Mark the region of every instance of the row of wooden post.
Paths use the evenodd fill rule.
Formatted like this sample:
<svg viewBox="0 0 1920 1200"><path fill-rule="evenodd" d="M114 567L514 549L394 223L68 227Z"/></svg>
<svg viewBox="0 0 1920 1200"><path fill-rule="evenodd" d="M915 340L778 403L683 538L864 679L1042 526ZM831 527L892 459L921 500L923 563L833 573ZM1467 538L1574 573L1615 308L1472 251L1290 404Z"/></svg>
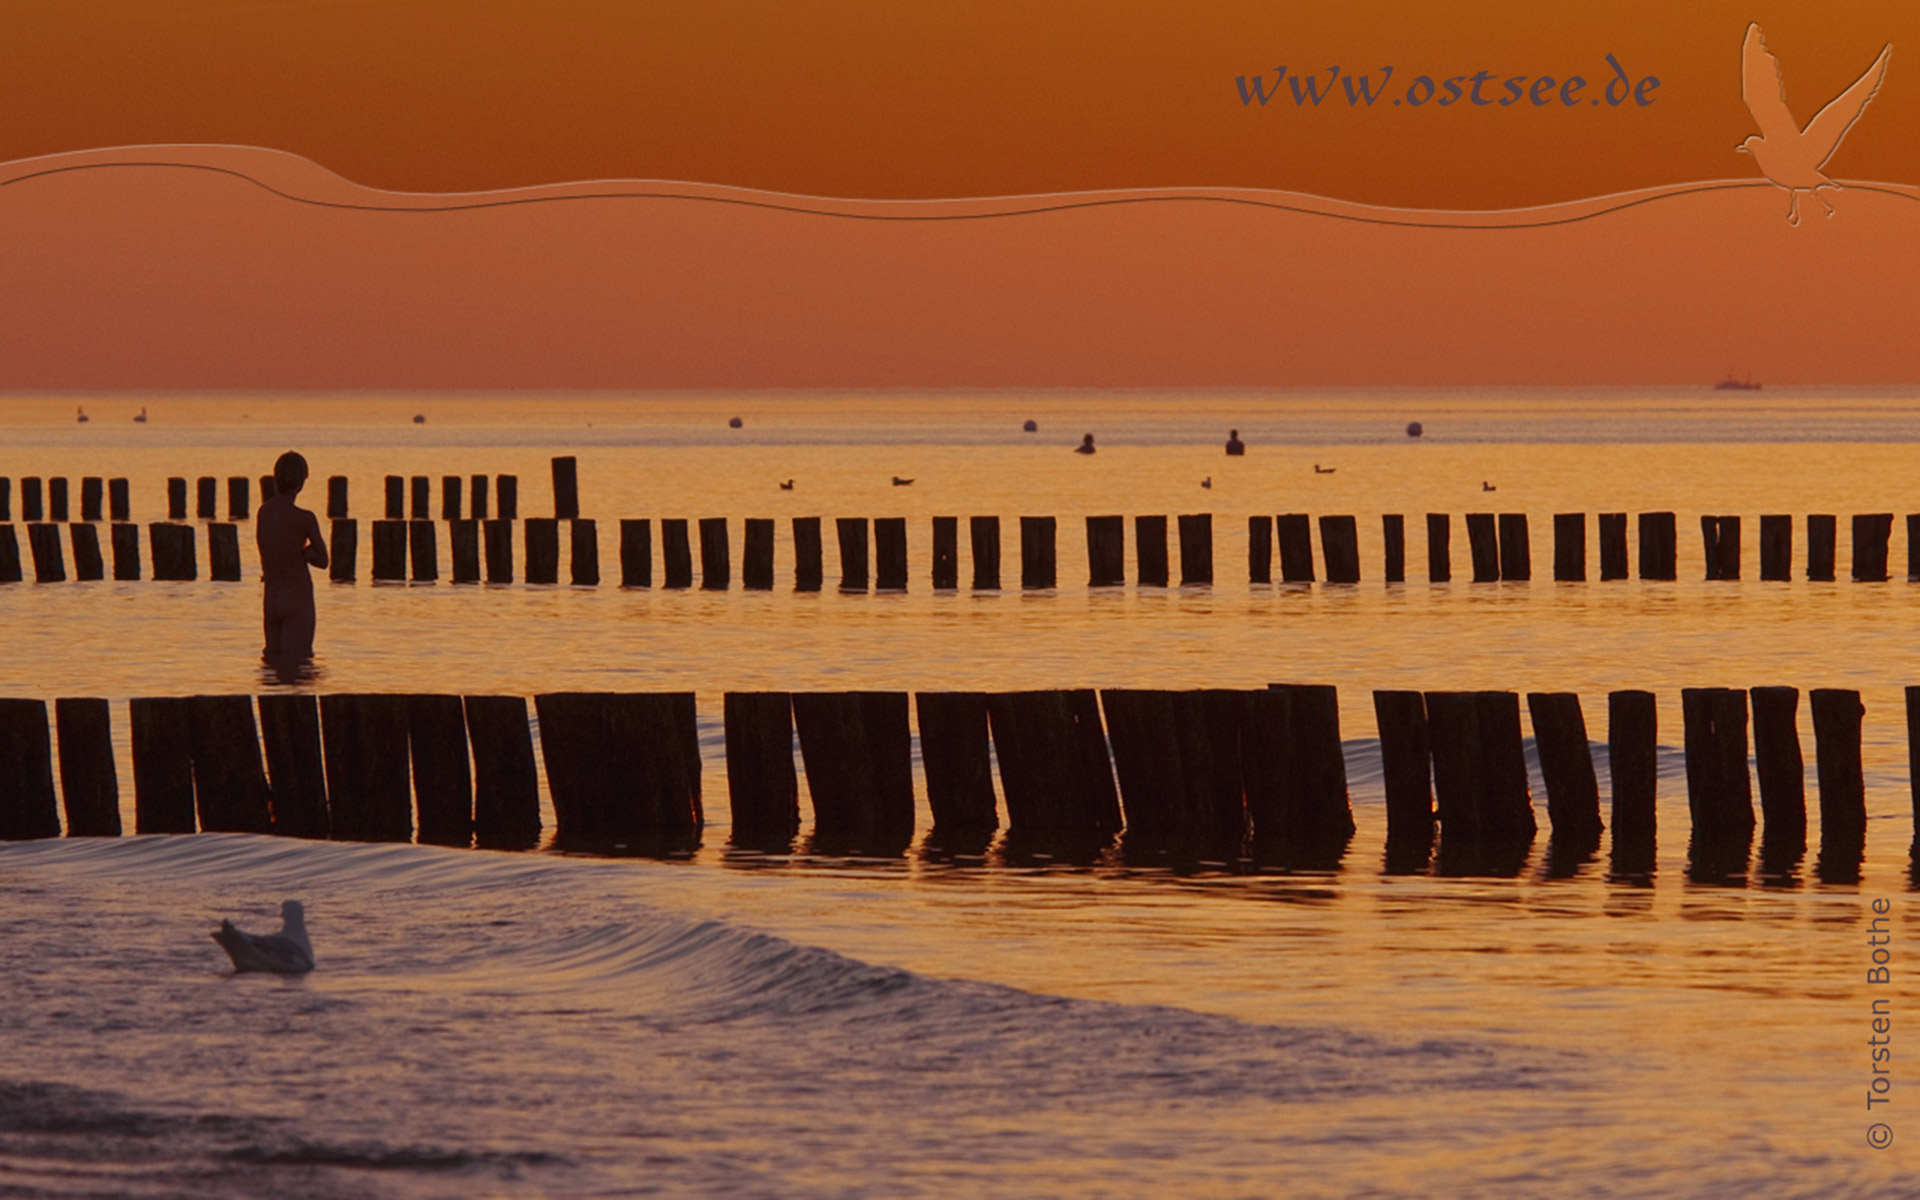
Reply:
<svg viewBox="0 0 1920 1200"><path fill-rule="evenodd" d="M843 590L898 590L908 587L909 561L906 520L840 517L835 523ZM453 582L514 582L513 518L448 520ZM372 521L372 579L430 581L440 578L437 524L426 519ZM1466 515L1474 581L1531 579L1530 538L1525 514ZM1312 582L1316 577L1308 516L1250 517L1249 579L1272 583L1275 540L1282 582ZM1019 519L1020 586L1041 590L1058 586L1056 521L1051 517ZM1124 520L1118 516L1086 517L1089 587L1124 585ZM1356 521L1351 515L1318 518L1326 581L1352 584L1361 578ZM1178 516L1179 583L1204 585L1214 582L1211 514ZM1144 587L1171 584L1166 516L1135 517L1136 581ZM772 589L775 581L775 525L772 519L749 518L745 521L740 581L747 589ZM1701 517L1707 579L1740 579L1740 518L1728 516ZM1889 513L1854 517L1853 579L1888 578ZM155 580L196 578L191 527L156 523L150 527ZM622 586L653 587L653 521L628 518L618 523ZM525 581L559 583L560 518L529 518L525 523ZM1673 513L1640 514L1640 577L1675 579ZM725 590L732 582L730 538L724 517L697 521L701 587ZM691 588L694 578L693 531L687 519L662 519L660 537L664 587ZM819 591L824 582L821 517L792 517L795 589ZM1000 519L988 516L969 519L973 589L1001 588ZM1586 580L1585 516L1563 514L1554 521L1554 579ZM596 521L567 519L571 584L596 586L601 580ZM937 589L958 588L958 517L933 517L932 585ZM1761 517L1761 579L1790 578L1792 519ZM38 522L26 526L36 580L67 579L58 524ZM1600 578L1627 578L1625 514L1600 514ZM1834 579L1834 517L1809 516L1807 578ZM209 557L213 579L239 579L238 540L233 523L208 522ZM105 577L99 533L89 522L67 525L77 579ZM332 579L357 579L358 521L337 516L331 521ZM116 522L111 528L114 579L140 579L138 526ZM1451 580L1450 517L1428 515L1429 579ZM1404 520L1393 513L1383 517L1386 580L1406 580ZM25 575L18 539L12 525L0 525L0 582L18 582ZM1911 554L1920 554L1920 514L1909 518Z"/></svg>
<svg viewBox="0 0 1920 1200"><path fill-rule="evenodd" d="M983 845L1000 824L990 765L997 760L1010 838L1037 844L1096 846L1124 830L1129 843L1238 856L1247 847L1280 847L1307 861L1336 860L1354 831L1334 687L1275 684L1266 689L926 692L912 697L935 840ZM247 696L133 699L130 703L137 832L243 831L356 840L523 846L537 839L540 823L527 704L517 696L277 695ZM734 844L776 848L800 830L794 742L797 733L820 848L895 852L910 843L915 825L908 692L726 693L724 723ZM558 693L534 697L559 842L599 847L688 838L705 822L693 694ZM1409 848L1525 848L1537 835L1516 692L1375 691L1390 855ZM1807 828L1796 688L1683 689L1684 751L1694 840L1714 844L1749 840L1756 825L1748 763L1750 729L1768 845L1804 850ZM1581 854L1598 847L1603 825L1588 732L1577 694L1527 694L1555 848ZM1619 690L1607 698L1614 856L1650 863L1656 830L1657 736L1653 693ZM52 708L68 835L111 836L121 832L108 702L61 698ZM46 702L0 699L0 839L59 836ZM1822 843L1858 843L1866 830L1859 693L1818 688L1811 693ZM1910 746L1920 750L1920 686L1906 689Z"/></svg>

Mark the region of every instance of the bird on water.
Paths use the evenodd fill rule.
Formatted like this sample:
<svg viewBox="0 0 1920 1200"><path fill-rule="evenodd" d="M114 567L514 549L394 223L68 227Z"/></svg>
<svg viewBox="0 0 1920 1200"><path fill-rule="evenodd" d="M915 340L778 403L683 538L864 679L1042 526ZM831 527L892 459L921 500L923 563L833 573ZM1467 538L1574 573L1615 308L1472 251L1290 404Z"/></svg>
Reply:
<svg viewBox="0 0 1920 1200"><path fill-rule="evenodd" d="M781 490L792 491L795 486L795 480L791 478L780 483L779 486Z"/></svg>
<svg viewBox="0 0 1920 1200"><path fill-rule="evenodd" d="M297 974L311 971L316 963L304 921L303 907L298 900L287 900L281 905L283 928L276 934L249 934L237 928L228 920L223 920L220 929L209 935L228 953L236 972L267 972L285 974Z"/></svg>
<svg viewBox="0 0 1920 1200"><path fill-rule="evenodd" d="M1885 76L1892 46L1886 44L1873 64L1852 85L1821 109L1802 130L1786 105L1778 61L1766 47L1757 21L1747 27L1742 54L1742 92L1760 134L1746 137L1735 150L1750 154L1768 180L1790 192L1789 223L1798 225L1800 192L1810 192L1831 218L1834 209L1820 193L1821 188L1837 190L1841 187L1821 171L1873 96Z"/></svg>

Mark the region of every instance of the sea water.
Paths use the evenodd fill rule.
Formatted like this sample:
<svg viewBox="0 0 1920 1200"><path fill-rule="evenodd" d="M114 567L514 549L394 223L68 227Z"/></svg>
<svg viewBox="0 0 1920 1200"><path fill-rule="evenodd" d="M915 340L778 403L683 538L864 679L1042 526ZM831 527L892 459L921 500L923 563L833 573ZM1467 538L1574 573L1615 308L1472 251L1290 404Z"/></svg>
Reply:
<svg viewBox="0 0 1920 1200"><path fill-rule="evenodd" d="M368 584L321 586L315 691L692 690L698 698L708 826L696 851L667 861L312 843L231 835L30 842L0 847L0 1195L1285 1195L1904 1196L1920 1129L1900 1122L1912 831L1902 687L1920 681L1904 522L1895 519L1891 583L1848 581L1848 513L1920 511L1920 394L1846 391L1753 396L1678 389L1651 393L177 397L18 397L0 401L0 475L128 476L136 521L163 519L166 476L260 476L286 447L307 453L319 508L327 475L347 475L360 519L381 517L384 475L444 475L519 475L522 517L547 512L550 457L578 456L583 515L600 519L604 584L598 588ZM1280 680L1337 684L1358 834L1335 869L1135 860L1115 852L1074 864L912 849L893 859L779 854L730 849L719 698L727 690L1262 686ZM1660 836L1652 874L1548 863L1546 830L1517 874L1497 878L1387 872L1372 688L1567 690L1582 695L1606 798L1605 692L1646 687L1660 696ZM1861 690L1869 831L1859 862L1807 860L1707 883L1690 878L1679 688L1784 684ZM0 694L112 700L124 807L131 828L126 698L285 688L258 668L258 587L243 527L247 582L19 584L0 588ZM709 517L777 519L775 590L619 589L611 537L619 517ZM1212 512L1216 579L1211 587L1088 589L1082 518ZM927 576L932 515L999 515L1012 585L1020 515L1059 518L1058 589L933 592ZM1680 580L1552 582L1553 513L1678 512ZM913 574L904 594L843 593L831 535L824 592L793 592L788 517L906 516ZM1359 517L1363 582L1348 586L1247 583L1246 517L1287 512ZM235 977L207 933L223 918L266 929L287 897L304 900L320 967L300 980ZM1798 579L1758 581L1757 515L1840 514L1840 581ZM1468 583L1462 513L1526 512L1535 532L1532 582ZM1702 580L1697 517L1744 516L1743 580ZM1895 1107L1868 1111L1873 997L1893 997ZM1425 513L1453 515L1455 582L1426 583ZM1380 513L1407 515L1409 584L1381 583ZM1892 984L1868 985L1874 900L1890 907ZM1802 713L1810 803L1817 794L1811 727ZM1220 452L1229 427L1249 444L1244 459ZM1874 1121L1897 1140L1869 1149Z"/></svg>

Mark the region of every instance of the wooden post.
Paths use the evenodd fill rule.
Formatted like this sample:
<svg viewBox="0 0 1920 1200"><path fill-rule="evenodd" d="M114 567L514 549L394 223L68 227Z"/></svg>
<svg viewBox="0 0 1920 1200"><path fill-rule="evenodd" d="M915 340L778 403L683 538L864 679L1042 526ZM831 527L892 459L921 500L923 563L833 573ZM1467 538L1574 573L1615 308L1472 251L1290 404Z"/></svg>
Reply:
<svg viewBox="0 0 1920 1200"><path fill-rule="evenodd" d="M1089 568L1088 587L1124 586L1124 518L1117 515L1089 516L1085 518L1086 543Z"/></svg>
<svg viewBox="0 0 1920 1200"><path fill-rule="evenodd" d="M973 569L973 590L999 590L1001 586L1000 529L998 516L972 516L969 523L971 558Z"/></svg>
<svg viewBox="0 0 1920 1200"><path fill-rule="evenodd" d="M61 582L67 579L64 554L60 533L60 526L52 523L35 523L28 526L29 544L35 571L36 583Z"/></svg>
<svg viewBox="0 0 1920 1200"><path fill-rule="evenodd" d="M563 844L585 846L627 845L696 832L701 824L700 768L692 693L551 693L536 696L541 749L557 820L556 839Z"/></svg>
<svg viewBox="0 0 1920 1200"><path fill-rule="evenodd" d="M245 476L232 476L227 479L228 521L239 521L249 519L251 514L250 479Z"/></svg>
<svg viewBox="0 0 1920 1200"><path fill-rule="evenodd" d="M1443 836L1457 843L1499 845L1529 842L1537 831L1521 738L1517 694L1490 690L1486 692L1430 692L1425 695L1434 771L1435 792Z"/></svg>
<svg viewBox="0 0 1920 1200"><path fill-rule="evenodd" d="M1136 575L1138 586L1166 587L1170 581L1167 521L1165 515L1144 515L1135 517Z"/></svg>
<svg viewBox="0 0 1920 1200"><path fill-rule="evenodd" d="M559 551L558 520L554 518L528 518L525 522L525 554L524 577L528 584L557 584ZM679 524L683 541L686 527L684 521Z"/></svg>
<svg viewBox="0 0 1920 1200"><path fill-rule="evenodd" d="M449 521L449 535L451 566L451 582L458 584L477 584L481 579L480 540L480 523L472 518Z"/></svg>
<svg viewBox="0 0 1920 1200"><path fill-rule="evenodd" d="M1747 724L1746 693L1737 689L1713 688L1688 688L1682 692L1689 802L1695 835L1713 844L1750 836L1754 825L1751 798L1751 781L1747 769Z"/></svg>
<svg viewBox="0 0 1920 1200"><path fill-rule="evenodd" d="M0 584L22 582L22 565L19 544L15 528L10 524L0 525Z"/></svg>
<svg viewBox="0 0 1920 1200"><path fill-rule="evenodd" d="M953 516L934 516L932 520L932 555L931 586L936 590L952 590L958 587L957 539L958 519Z"/></svg>
<svg viewBox="0 0 1920 1200"><path fill-rule="evenodd" d="M443 475L441 481L441 519L449 521L463 519L463 481L460 475Z"/></svg>
<svg viewBox="0 0 1920 1200"><path fill-rule="evenodd" d="M1763 581L1785 581L1791 579L1792 533L1792 518L1788 515L1761 515L1759 531L1760 576Z"/></svg>
<svg viewBox="0 0 1920 1200"><path fill-rule="evenodd" d="M1597 845L1602 829L1596 776L1590 752L1588 734L1578 695L1571 692L1548 693L1532 692L1526 697L1547 797L1547 808L1553 837L1561 844Z"/></svg>
<svg viewBox="0 0 1920 1200"><path fill-rule="evenodd" d="M1499 568L1501 580L1528 581L1531 577L1530 545L1527 516L1523 513L1500 513L1498 517Z"/></svg>
<svg viewBox="0 0 1920 1200"><path fill-rule="evenodd" d="M1306 514L1279 514L1274 520L1283 582L1313 582L1316 577L1313 558L1310 517Z"/></svg>
<svg viewBox="0 0 1920 1200"><path fill-rule="evenodd" d="M623 587L652 587L652 530L650 518L620 520L620 554Z"/></svg>
<svg viewBox="0 0 1920 1200"><path fill-rule="evenodd" d="M168 519L172 521L185 521L188 515L187 482L184 477L170 477L167 482L168 506Z"/></svg>
<svg viewBox="0 0 1920 1200"><path fill-rule="evenodd" d="M919 692L916 697L920 752L936 836L986 834L999 827L989 747L989 719L987 694L975 692Z"/></svg>
<svg viewBox="0 0 1920 1200"><path fill-rule="evenodd" d="M577 477L577 459L573 456L555 456L551 463L554 499L554 518L559 519L577 519L580 514Z"/></svg>
<svg viewBox="0 0 1920 1200"><path fill-rule="evenodd" d="M1864 711L1858 691L1846 689L1813 689L1809 696L1816 741L1816 758L1823 844L1835 839L1858 839L1864 834L1867 820L1864 799L1864 785L1861 751L1861 724Z"/></svg>
<svg viewBox="0 0 1920 1200"><path fill-rule="evenodd" d="M43 482L41 478L31 476L20 479L21 519L23 523L33 523L45 521L45 512L43 496Z"/></svg>
<svg viewBox="0 0 1920 1200"><path fill-rule="evenodd" d="M431 518L431 479L423 474L410 477L410 518L414 520L426 520Z"/></svg>
<svg viewBox="0 0 1920 1200"><path fill-rule="evenodd" d="M384 480L385 520L406 520L406 481L404 477L396 475L387 475Z"/></svg>
<svg viewBox="0 0 1920 1200"><path fill-rule="evenodd" d="M1632 859L1633 855L1622 856L1622 849L1632 847L1651 852L1656 835L1657 747L1657 713L1654 693L1640 690L1620 690L1609 693L1609 749L1612 831L1615 860Z"/></svg>
<svg viewBox="0 0 1920 1200"><path fill-rule="evenodd" d="M1375 690L1373 694L1378 729L1388 826L1387 843L1430 843L1435 819L1433 799L1430 744L1424 696L1418 691Z"/></svg>
<svg viewBox="0 0 1920 1200"><path fill-rule="evenodd" d="M67 836L118 837L122 832L116 769L111 736L110 702L103 698L57 698L54 709L57 732L61 790L64 803Z"/></svg>
<svg viewBox="0 0 1920 1200"><path fill-rule="evenodd" d="M814 812L816 841L878 853L895 853L911 840L914 816L906 692L855 692L847 693L794 693L790 699Z"/></svg>
<svg viewBox="0 0 1920 1200"><path fill-rule="evenodd" d="M725 518L702 518L697 521L701 575L701 589L706 590L725 590L730 587L731 579L730 550Z"/></svg>
<svg viewBox="0 0 1920 1200"><path fill-rule="evenodd" d="M1909 685L1904 690L1908 746L1910 796L1916 833L1914 847L1920 851L1920 686Z"/></svg>
<svg viewBox="0 0 1920 1200"><path fill-rule="evenodd" d="M329 545L329 578L336 582L353 582L357 577L358 523L357 519L344 518L331 521Z"/></svg>
<svg viewBox="0 0 1920 1200"><path fill-rule="evenodd" d="M1357 522L1353 516L1324 516L1318 519L1327 582L1349 584L1359 582L1361 577L1357 535Z"/></svg>
<svg viewBox="0 0 1920 1200"><path fill-rule="evenodd" d="M469 479L470 518L479 521L484 521L490 518L489 505L489 476L485 474L472 474Z"/></svg>
<svg viewBox="0 0 1920 1200"><path fill-rule="evenodd" d="M104 482L101 477L83 477L81 481L80 496L81 521L96 522L103 520Z"/></svg>
<svg viewBox="0 0 1920 1200"><path fill-rule="evenodd" d="M518 520L517 507L517 475L503 474L495 478L495 518L510 521Z"/></svg>
<svg viewBox="0 0 1920 1200"><path fill-rule="evenodd" d="M1740 518L1736 516L1701 516L1705 556L1705 578L1709 580L1737 580L1741 577L1740 558Z"/></svg>
<svg viewBox="0 0 1920 1200"><path fill-rule="evenodd" d="M196 482L196 517L200 520L212 520L217 518L217 494L218 480L213 477L199 477Z"/></svg>
<svg viewBox="0 0 1920 1200"><path fill-rule="evenodd" d="M194 532L190 526L160 523L149 525L150 554L153 564L153 580L192 580L197 578Z"/></svg>
<svg viewBox="0 0 1920 1200"><path fill-rule="evenodd" d="M264 474L259 477L261 504L273 498L276 493L277 487L274 477L270 474Z"/></svg>
<svg viewBox="0 0 1920 1200"><path fill-rule="evenodd" d="M490 584L509 584L514 581L513 522L507 518L483 521L483 535L485 559L486 582Z"/></svg>
<svg viewBox="0 0 1920 1200"><path fill-rule="evenodd" d="M1804 851L1806 826L1804 783L1804 762L1796 721L1799 694L1797 687L1755 687L1750 690L1755 765L1758 781L1765 836L1768 841L1795 843Z"/></svg>
<svg viewBox="0 0 1920 1200"><path fill-rule="evenodd" d="M1080 845L1109 839L1121 826L1120 809L1096 695L1092 690L992 693L987 698L991 734L1009 820L1009 835L1025 840L1060 841Z"/></svg>
<svg viewBox="0 0 1920 1200"><path fill-rule="evenodd" d="M1189 801L1188 784L1212 766L1210 761L1183 762L1180 714L1176 713L1175 693L1166 690L1104 689L1100 694L1128 839L1193 837L1202 816Z"/></svg>
<svg viewBox="0 0 1920 1200"><path fill-rule="evenodd" d="M905 591L908 585L908 553L905 517L876 518L873 525L875 558L875 590L880 591Z"/></svg>
<svg viewBox="0 0 1920 1200"><path fill-rule="evenodd" d="M1835 577L1835 568L1837 529L1836 516L1829 514L1813 514L1806 517L1807 531L1807 559L1806 578L1811 581L1832 581Z"/></svg>
<svg viewBox="0 0 1920 1200"><path fill-rule="evenodd" d="M126 478L116 477L108 479L108 510L110 520L114 522L126 522L130 520L129 482ZM4 514L0 514L0 520L5 519Z"/></svg>
<svg viewBox="0 0 1920 1200"><path fill-rule="evenodd" d="M1451 578L1450 543L1450 518L1448 514L1428 513L1426 518L1427 528L1428 568L1430 582L1449 582Z"/></svg>
<svg viewBox="0 0 1920 1200"><path fill-rule="evenodd" d="M129 701L132 760L135 790L135 833L196 833L196 824L191 746L193 733L187 698L135 698Z"/></svg>
<svg viewBox="0 0 1920 1200"><path fill-rule="evenodd" d="M0 840L21 840L58 837L61 833L54 786L54 773L46 703L41 699L0 699Z"/></svg>
<svg viewBox="0 0 1920 1200"><path fill-rule="evenodd" d="M795 561L795 591L819 591L823 588L824 574L821 517L794 517L792 521Z"/></svg>
<svg viewBox="0 0 1920 1200"><path fill-rule="evenodd" d="M1677 578L1676 548L1677 530L1675 514L1671 512L1649 512L1638 514L1639 550L1639 571L1641 579L1658 580L1673 580Z"/></svg>
<svg viewBox="0 0 1920 1200"><path fill-rule="evenodd" d="M12 521L12 481L10 477L0 476L0 523L8 523Z"/></svg>
<svg viewBox="0 0 1920 1200"><path fill-rule="evenodd" d="M69 485L67 477L50 477L48 481L48 519L55 523L66 523L69 518Z"/></svg>
<svg viewBox="0 0 1920 1200"><path fill-rule="evenodd" d="M1272 582L1274 547L1273 518L1265 515L1253 515L1248 518L1249 582L1267 584Z"/></svg>
<svg viewBox="0 0 1920 1200"><path fill-rule="evenodd" d="M371 578L376 581L405 581L406 575L408 540L408 526L405 520L380 520L372 522L372 563Z"/></svg>
<svg viewBox="0 0 1920 1200"><path fill-rule="evenodd" d="M68 526L75 567L75 579L85 581L104 579L104 561L100 544L98 527L92 524L75 523Z"/></svg>
<svg viewBox="0 0 1920 1200"><path fill-rule="evenodd" d="M731 816L731 842L735 845L777 849L788 845L799 829L797 778L794 761L792 707L788 692L726 692L722 701Z"/></svg>
<svg viewBox="0 0 1920 1200"><path fill-rule="evenodd" d="M580 518L569 521L570 529L569 569L571 583L575 586L597 586L600 581L600 573L596 522L592 519ZM724 586L724 525L721 531L723 557L719 567L723 577L720 586Z"/></svg>
<svg viewBox="0 0 1920 1200"><path fill-rule="evenodd" d="M1585 581L1587 577L1586 532L1585 513L1560 513L1553 517L1554 556L1553 577L1555 581Z"/></svg>
<svg viewBox="0 0 1920 1200"><path fill-rule="evenodd" d="M775 570L774 557L775 529L773 520L766 518L746 518L744 525L742 576L743 586L749 590L770 590L774 587Z"/></svg>
<svg viewBox="0 0 1920 1200"><path fill-rule="evenodd" d="M865 518L841 517L836 519L836 530L842 575L839 585L841 591L867 591L869 584L868 524Z"/></svg>
<svg viewBox="0 0 1920 1200"><path fill-rule="evenodd" d="M329 520L347 519L350 515L349 502L349 478L342 475L329 476L328 487L327 516Z"/></svg>
<svg viewBox="0 0 1920 1200"><path fill-rule="evenodd" d="M266 833L271 831L269 791L263 766L251 697L245 695L195 696L188 699L192 767L199 826L202 831Z"/></svg>
<svg viewBox="0 0 1920 1200"><path fill-rule="evenodd" d="M1888 579L1889 542L1893 519L1891 513L1856 514L1852 520L1852 576L1855 581L1884 581Z"/></svg>
<svg viewBox="0 0 1920 1200"><path fill-rule="evenodd" d="M410 793L407 700L401 695L329 694L320 697L324 758L330 805L332 839L355 841L410 841L413 831Z"/></svg>
<svg viewBox="0 0 1920 1200"><path fill-rule="evenodd" d="M1403 514L1382 514L1383 548L1383 577L1386 583L1405 583L1405 520Z"/></svg>
<svg viewBox="0 0 1920 1200"><path fill-rule="evenodd" d="M692 556L688 521L682 518L663 518L661 522L663 569L663 584L666 588L683 589L692 587Z"/></svg>
<svg viewBox="0 0 1920 1200"><path fill-rule="evenodd" d="M536 844L541 830L536 766L526 702L522 697L474 695L463 699L474 764L474 843L481 848L527 848Z"/></svg>
<svg viewBox="0 0 1920 1200"><path fill-rule="evenodd" d="M210 567L209 578L216 581L238 582L241 578L241 561L237 526L231 522L212 522L207 525L208 553Z"/></svg>
<svg viewBox="0 0 1920 1200"><path fill-rule="evenodd" d="M1211 514L1182 514L1177 517L1177 524L1180 552L1182 585L1211 585L1214 577ZM1047 518L1050 527L1053 518Z"/></svg>
<svg viewBox="0 0 1920 1200"><path fill-rule="evenodd" d="M1469 541L1474 582L1490 582L1500 580L1500 561L1498 535L1495 515L1487 513L1469 513L1465 518Z"/></svg>
<svg viewBox="0 0 1920 1200"><path fill-rule="evenodd" d="M139 526L128 523L116 523L109 528L113 558L113 578L117 581L136 581L142 578L140 555ZM4 549L0 547L0 558L4 558ZM0 575L0 581L4 581L4 575Z"/></svg>
<svg viewBox="0 0 1920 1200"><path fill-rule="evenodd" d="M463 703L460 696L422 694L405 697L408 739L420 843L463 847L471 844L473 832L473 789L469 763L468 736Z"/></svg>
<svg viewBox="0 0 1920 1200"><path fill-rule="evenodd" d="M1349 802L1344 758L1340 744L1336 688L1324 685L1271 684L1264 692L1251 693L1246 703L1241 743L1244 779L1255 842L1317 848L1344 846L1354 829Z"/></svg>
<svg viewBox="0 0 1920 1200"><path fill-rule="evenodd" d="M1056 522L1054 517L1024 517L1020 517L1020 532L1022 563L1022 587L1028 589L1044 589L1055 588L1057 579L1055 547Z"/></svg>
<svg viewBox="0 0 1920 1200"><path fill-rule="evenodd" d="M271 799L273 833L279 836L325 839L332 833L324 770L318 698L312 694L276 693L258 696L259 714Z"/></svg>
<svg viewBox="0 0 1920 1200"><path fill-rule="evenodd" d="M1920 514L1908 514L1906 521L1908 558L1907 577L1909 581L1920 580Z"/></svg>

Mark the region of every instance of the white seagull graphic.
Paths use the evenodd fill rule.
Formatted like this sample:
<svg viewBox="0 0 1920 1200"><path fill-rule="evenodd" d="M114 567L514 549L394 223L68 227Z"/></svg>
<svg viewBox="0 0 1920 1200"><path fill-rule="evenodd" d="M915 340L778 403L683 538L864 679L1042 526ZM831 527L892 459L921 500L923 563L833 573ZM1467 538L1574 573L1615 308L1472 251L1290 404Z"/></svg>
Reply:
<svg viewBox="0 0 1920 1200"><path fill-rule="evenodd" d="M1735 150L1751 154L1768 180L1790 192L1789 223L1799 224L1799 192L1808 190L1822 205L1829 219L1835 210L1819 192L1820 188L1841 188L1821 170L1880 86L1890 57L1891 44L1885 46L1872 66L1801 129L1786 105L1778 62L1766 47L1757 21L1747 27L1742 52L1742 93L1761 134L1747 137Z"/></svg>

